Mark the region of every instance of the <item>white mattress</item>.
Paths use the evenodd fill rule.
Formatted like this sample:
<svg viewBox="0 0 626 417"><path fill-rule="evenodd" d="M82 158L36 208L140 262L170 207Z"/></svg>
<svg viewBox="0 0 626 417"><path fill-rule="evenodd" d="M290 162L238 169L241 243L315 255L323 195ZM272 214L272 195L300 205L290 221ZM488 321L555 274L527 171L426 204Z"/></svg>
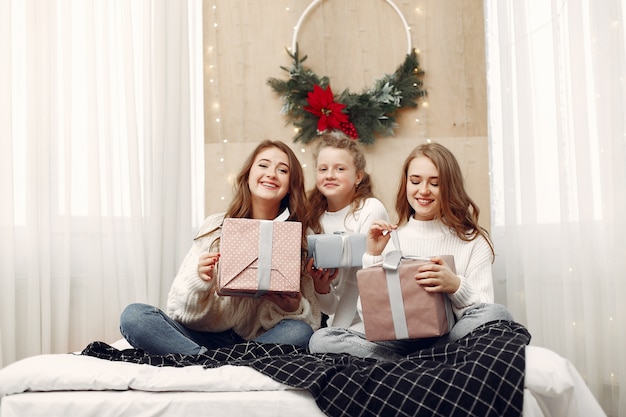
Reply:
<svg viewBox="0 0 626 417"><path fill-rule="evenodd" d="M256 416L262 417L299 416L326 416L319 409L308 392L295 390L235 392L149 392L133 390L129 391L69 391L25 393L4 398L0 410L1 417L118 417L122 416L145 417L190 417L194 416L223 417Z"/></svg>
<svg viewBox="0 0 626 417"><path fill-rule="evenodd" d="M153 416L226 416L230 417L249 416L323 416L310 394L275 381L251 368L228 365L213 369L205 369L200 366L191 366L179 368L142 365L123 362L112 362L92 357L69 354L54 354L30 357L14 363L0 370L0 417L75 416L130 416L134 417ZM554 416L583 417L606 416L572 364L554 352L544 348L528 346L526 350L526 372L524 398L524 417L547 417ZM123 341L117 341L114 346L121 349L129 346Z"/></svg>

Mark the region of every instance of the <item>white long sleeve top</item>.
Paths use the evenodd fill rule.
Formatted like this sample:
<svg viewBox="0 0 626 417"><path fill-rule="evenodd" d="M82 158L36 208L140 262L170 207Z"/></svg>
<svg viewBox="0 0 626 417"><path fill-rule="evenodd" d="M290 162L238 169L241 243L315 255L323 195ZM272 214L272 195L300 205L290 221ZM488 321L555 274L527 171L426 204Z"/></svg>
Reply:
<svg viewBox="0 0 626 417"><path fill-rule="evenodd" d="M494 303L494 293L492 275L492 253L489 245L485 238L480 236L471 241L463 241L452 231L439 220L421 221L412 218L397 230L400 247L403 255L410 256L430 257L441 255L453 255L457 275L461 281L461 285L455 293L447 294L450 299L455 314L458 319L466 309L478 303ZM390 239L382 255L374 256L366 253L363 257L363 267L368 267L381 262L385 253L396 249Z"/></svg>
<svg viewBox="0 0 626 417"><path fill-rule="evenodd" d="M285 318L305 321L315 330L319 328L321 317L312 279L306 272L301 275L301 290L302 296L299 308L294 312L286 312L271 301L260 298L232 296L220 296L216 293L218 268L214 269L214 278L209 281L202 280L198 273L198 262L201 254L210 250L212 244L221 234L221 227L224 217L224 212L207 217L197 236L216 229L213 233L196 240L187 254L169 291L167 303L167 315L193 330L217 332L232 329L244 339L249 340L259 336Z"/></svg>
<svg viewBox="0 0 626 417"><path fill-rule="evenodd" d="M329 315L328 326L348 328L355 326L360 327L361 319L357 311L358 289L356 278L357 267L351 268L341 268L336 278L332 281L330 293L324 294L317 294L322 312ZM336 232L366 233L372 221L379 219L389 220L387 211L381 201L375 198L367 198L363 203L360 209L351 214L349 205L341 210L334 212L325 212L320 220L324 233L329 234Z"/></svg>

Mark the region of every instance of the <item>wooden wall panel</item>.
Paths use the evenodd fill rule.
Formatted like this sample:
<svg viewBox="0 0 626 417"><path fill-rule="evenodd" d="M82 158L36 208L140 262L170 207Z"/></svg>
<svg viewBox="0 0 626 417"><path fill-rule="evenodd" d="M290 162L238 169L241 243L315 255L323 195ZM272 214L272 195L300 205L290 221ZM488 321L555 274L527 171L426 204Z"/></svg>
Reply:
<svg viewBox="0 0 626 417"><path fill-rule="evenodd" d="M287 125L280 111L282 103L266 83L268 77L286 78L287 74L279 66L291 66L291 61L284 49L291 47L295 25L305 9L312 3L308 0L204 0L205 72L206 190L206 214L223 210L231 196L231 181L247 155L258 142L266 138L282 140L291 144L303 163L309 188L313 183L312 146L292 142L293 126ZM395 0L410 28L411 42L426 73L424 83L429 95L419 109L403 111L399 119L400 125L394 137L378 139L374 145L366 147L369 171L373 177L377 192L392 215L400 164L412 148L427 140L437 141L451 148L461 163L471 194L482 209L481 223L489 228L489 177L483 0ZM300 28L297 38L301 53L308 56L306 64L318 74L329 76L335 94L346 88L356 92L368 88L384 74L393 72L402 62L407 51L406 33L397 14L389 4L381 0L323 0L307 15Z"/></svg>

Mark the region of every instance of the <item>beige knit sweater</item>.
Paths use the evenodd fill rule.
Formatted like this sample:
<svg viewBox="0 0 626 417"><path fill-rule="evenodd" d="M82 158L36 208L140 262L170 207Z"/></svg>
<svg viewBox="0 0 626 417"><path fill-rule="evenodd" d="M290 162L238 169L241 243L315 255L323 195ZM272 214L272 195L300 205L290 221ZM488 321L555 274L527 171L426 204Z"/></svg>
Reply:
<svg viewBox="0 0 626 417"><path fill-rule="evenodd" d="M299 308L294 312L286 312L272 302L261 298L221 296L216 293L218 269L214 273L214 280L204 281L198 275L198 262L201 254L210 250L212 244L221 234L219 227L222 223L225 213L219 213L208 217L199 231L198 237L218 227L215 232L194 241L180 268L168 294L167 313L171 318L194 330L216 332L232 329L244 339L250 340L259 336L285 318L305 321L312 326L313 330L317 330L320 325L321 315L311 277L304 271L301 276L301 288L302 298Z"/></svg>

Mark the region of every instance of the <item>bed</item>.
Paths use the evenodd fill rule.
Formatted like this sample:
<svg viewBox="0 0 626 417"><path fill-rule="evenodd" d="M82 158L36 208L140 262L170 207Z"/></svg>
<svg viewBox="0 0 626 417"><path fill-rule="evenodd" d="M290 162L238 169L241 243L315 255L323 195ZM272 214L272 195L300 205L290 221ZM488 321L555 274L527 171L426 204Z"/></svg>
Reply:
<svg viewBox="0 0 626 417"><path fill-rule="evenodd" d="M16 362L0 370L0 417L49 416L275 416L371 416L384 415L507 416L522 415L526 417L569 416L605 416L603 411L572 364L551 350L529 344L530 336L523 327L514 322L490 322L457 343L421 351L401 361L378 362L339 354L310 354L296 346L267 345L249 342L195 356L173 355L152 355L133 349L123 339L113 343L93 342L80 352L32 356Z"/></svg>

